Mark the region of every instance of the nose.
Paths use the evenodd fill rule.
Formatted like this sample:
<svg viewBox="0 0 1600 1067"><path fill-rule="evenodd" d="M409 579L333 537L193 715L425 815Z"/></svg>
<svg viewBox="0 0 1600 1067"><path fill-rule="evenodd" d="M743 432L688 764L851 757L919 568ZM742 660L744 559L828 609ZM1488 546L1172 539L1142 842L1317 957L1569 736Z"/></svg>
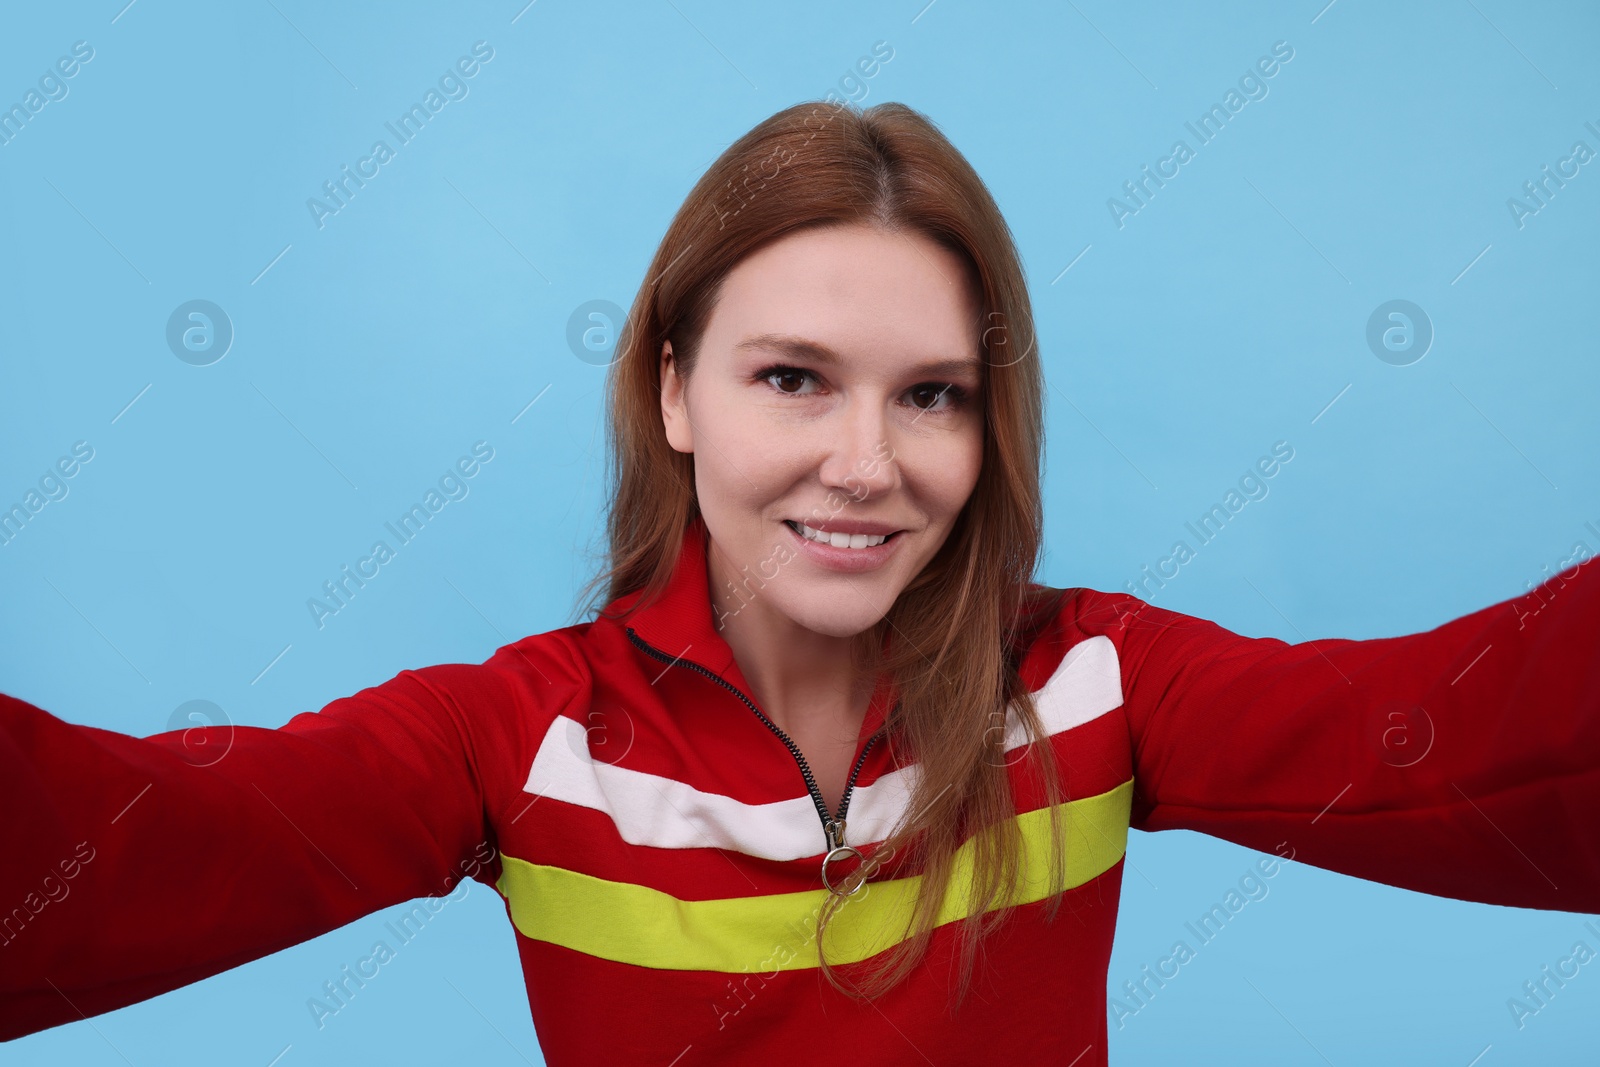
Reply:
<svg viewBox="0 0 1600 1067"><path fill-rule="evenodd" d="M900 473L894 445L890 419L886 417L883 403L852 398L834 423L823 430L829 437L819 475L824 485L857 502L884 495L900 485Z"/></svg>

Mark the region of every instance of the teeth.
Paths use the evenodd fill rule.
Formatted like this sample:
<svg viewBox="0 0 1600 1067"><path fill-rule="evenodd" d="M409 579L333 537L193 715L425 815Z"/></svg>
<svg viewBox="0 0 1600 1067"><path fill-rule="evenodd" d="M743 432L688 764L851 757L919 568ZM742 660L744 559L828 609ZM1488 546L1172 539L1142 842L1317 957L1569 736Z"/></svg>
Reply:
<svg viewBox="0 0 1600 1067"><path fill-rule="evenodd" d="M835 547L857 549L876 546L887 540L888 535L847 534L839 532L826 533L797 522L791 522L791 526L808 539Z"/></svg>

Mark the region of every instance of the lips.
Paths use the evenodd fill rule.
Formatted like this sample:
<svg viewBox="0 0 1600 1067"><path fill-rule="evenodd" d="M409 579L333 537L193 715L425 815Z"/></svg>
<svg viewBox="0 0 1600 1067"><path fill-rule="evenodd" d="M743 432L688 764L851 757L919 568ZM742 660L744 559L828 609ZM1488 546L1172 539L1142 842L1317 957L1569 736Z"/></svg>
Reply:
<svg viewBox="0 0 1600 1067"><path fill-rule="evenodd" d="M901 541L899 534L905 531L894 531L886 535L886 540L870 547L850 548L816 541L801 532L798 523L784 519L783 524L789 532L800 555L822 569L849 574L870 572L885 565L898 551ZM865 540L866 534L853 535L860 540Z"/></svg>
<svg viewBox="0 0 1600 1067"><path fill-rule="evenodd" d="M792 520L782 520L800 536L817 544L845 550L860 550L877 546L886 542L902 531L880 524L830 524L826 527L815 527Z"/></svg>

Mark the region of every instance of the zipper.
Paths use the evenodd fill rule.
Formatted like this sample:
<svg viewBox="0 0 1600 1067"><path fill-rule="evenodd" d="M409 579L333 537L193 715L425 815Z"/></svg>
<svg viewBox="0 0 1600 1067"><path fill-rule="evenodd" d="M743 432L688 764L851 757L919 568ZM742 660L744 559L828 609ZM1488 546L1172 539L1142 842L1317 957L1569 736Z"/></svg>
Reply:
<svg viewBox="0 0 1600 1067"><path fill-rule="evenodd" d="M792 739L765 715L747 695L720 675L700 664L655 648L638 635L632 627L625 627L626 632L631 642L657 660L687 667L709 678L739 697L789 750L799 768L822 824L828 851L824 860L824 881L826 885L826 865L836 852L846 851L860 857L860 853L845 842L846 816L855 782L869 752L882 732L881 728L869 737L849 774L836 815L830 815L808 763Z"/></svg>

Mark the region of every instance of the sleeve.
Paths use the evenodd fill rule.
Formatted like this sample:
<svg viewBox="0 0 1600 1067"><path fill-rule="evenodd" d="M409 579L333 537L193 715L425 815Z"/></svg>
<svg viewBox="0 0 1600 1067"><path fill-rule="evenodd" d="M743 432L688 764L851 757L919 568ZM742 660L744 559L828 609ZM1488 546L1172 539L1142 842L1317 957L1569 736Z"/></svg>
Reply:
<svg viewBox="0 0 1600 1067"><path fill-rule="evenodd" d="M1600 911L1600 565L1588 561L1551 578L1527 595L1494 604L1422 633L1369 640L1325 639L1292 644L1273 638L1249 638L1121 593L1104 596L1092 610L1119 650L1136 785L1131 825L1143 830L1190 829L1353 876L1435 895L1495 904L1586 913Z"/></svg>
<svg viewBox="0 0 1600 1067"><path fill-rule="evenodd" d="M443 895L468 876L493 885L497 863L488 798L504 793L518 723L531 699L541 704L561 678L547 667L519 685L504 655L483 665L443 664L410 671L273 728L209 725L138 738L70 722L0 693L0 805L7 814L0 886L0 1041L141 1001L319 935L381 908L419 897Z"/></svg>

